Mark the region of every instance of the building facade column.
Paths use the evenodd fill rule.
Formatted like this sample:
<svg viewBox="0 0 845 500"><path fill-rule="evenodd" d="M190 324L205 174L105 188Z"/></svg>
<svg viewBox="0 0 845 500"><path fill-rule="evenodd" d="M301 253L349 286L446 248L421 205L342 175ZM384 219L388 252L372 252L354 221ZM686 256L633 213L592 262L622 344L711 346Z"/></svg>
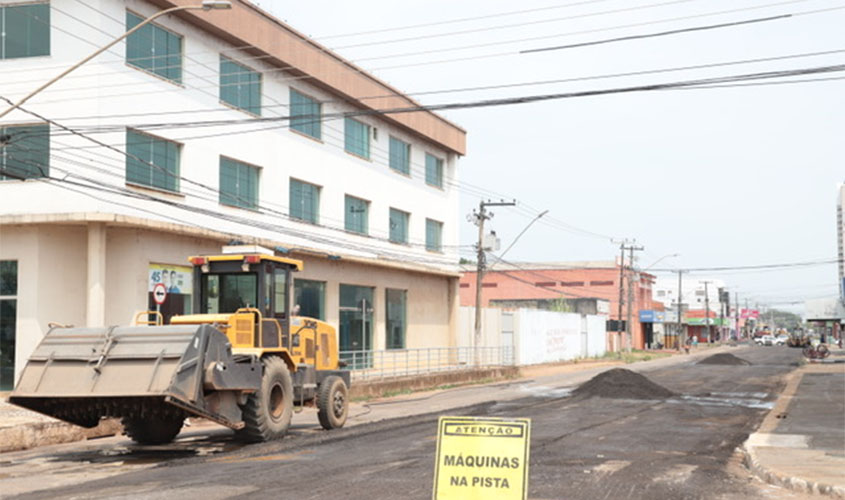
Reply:
<svg viewBox="0 0 845 500"><path fill-rule="evenodd" d="M101 222L93 222L88 224L87 261L87 280L86 325L90 327L100 327L105 326L105 291L106 269L106 224Z"/></svg>
<svg viewBox="0 0 845 500"><path fill-rule="evenodd" d="M449 330L448 339L448 347L454 347L459 346L460 329L460 292L459 288L460 282L460 278L456 277L447 278L447 287L448 291L447 295L448 309L448 326Z"/></svg>

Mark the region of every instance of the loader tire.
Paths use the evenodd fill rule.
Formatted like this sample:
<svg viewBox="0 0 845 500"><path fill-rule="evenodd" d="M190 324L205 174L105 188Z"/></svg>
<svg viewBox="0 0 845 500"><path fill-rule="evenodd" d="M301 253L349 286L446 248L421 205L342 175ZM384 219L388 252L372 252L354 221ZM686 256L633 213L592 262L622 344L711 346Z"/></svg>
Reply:
<svg viewBox="0 0 845 500"><path fill-rule="evenodd" d="M174 418L150 418L124 417L122 421L124 432L127 436L138 444L151 445L165 444L171 442L179 433L183 425L184 417L179 416Z"/></svg>
<svg viewBox="0 0 845 500"><path fill-rule="evenodd" d="M342 427L344 425L348 415L348 390L344 381L341 377L332 375L325 378L321 384L317 395L318 417L321 425L324 429L329 430Z"/></svg>
<svg viewBox="0 0 845 500"><path fill-rule="evenodd" d="M286 433L292 419L294 393L291 375L285 363L281 358L274 356L263 358L263 374L260 389L248 397L247 402L242 408L245 427L237 432L238 438L248 442L260 442L281 439Z"/></svg>

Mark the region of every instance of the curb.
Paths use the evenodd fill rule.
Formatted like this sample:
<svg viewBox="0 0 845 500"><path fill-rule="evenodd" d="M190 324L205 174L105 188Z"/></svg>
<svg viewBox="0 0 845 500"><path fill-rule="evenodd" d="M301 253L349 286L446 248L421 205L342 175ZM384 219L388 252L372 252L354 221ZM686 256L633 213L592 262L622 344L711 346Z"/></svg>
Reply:
<svg viewBox="0 0 845 500"><path fill-rule="evenodd" d="M823 495L827 495L837 498L845 499L845 488L812 481L808 481L794 476L787 476L771 470L761 465L753 446L748 445L747 441L737 449L743 455L743 462L750 471L763 481L770 484L790 489L797 492Z"/></svg>
<svg viewBox="0 0 845 500"><path fill-rule="evenodd" d="M60 421L39 422L0 428L0 453L14 451L18 451L43 446L80 441L122 434L123 429L118 419L111 418L102 420L97 427L88 429Z"/></svg>

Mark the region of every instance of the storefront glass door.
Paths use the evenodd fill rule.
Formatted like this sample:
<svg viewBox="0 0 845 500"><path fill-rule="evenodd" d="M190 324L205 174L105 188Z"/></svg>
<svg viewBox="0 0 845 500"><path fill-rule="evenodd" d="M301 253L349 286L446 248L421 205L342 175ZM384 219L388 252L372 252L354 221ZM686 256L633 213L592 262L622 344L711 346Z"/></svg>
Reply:
<svg viewBox="0 0 845 500"><path fill-rule="evenodd" d="M342 358L351 370L372 367L373 333L373 306L374 288L340 284L340 305L339 309L340 329L340 351L346 351Z"/></svg>

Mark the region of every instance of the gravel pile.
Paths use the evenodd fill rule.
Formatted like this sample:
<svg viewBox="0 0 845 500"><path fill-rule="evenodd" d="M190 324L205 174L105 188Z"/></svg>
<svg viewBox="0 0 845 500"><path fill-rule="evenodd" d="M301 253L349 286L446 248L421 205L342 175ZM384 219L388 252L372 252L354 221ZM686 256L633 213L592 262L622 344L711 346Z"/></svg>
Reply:
<svg viewBox="0 0 845 500"><path fill-rule="evenodd" d="M699 361L697 364L722 365L750 365L753 363L728 353L719 353L710 356Z"/></svg>
<svg viewBox="0 0 845 500"><path fill-rule="evenodd" d="M615 368L599 374L583 384L573 391L574 396L583 398L598 397L616 399L663 399L673 397L675 393L653 382L641 374L623 368Z"/></svg>

